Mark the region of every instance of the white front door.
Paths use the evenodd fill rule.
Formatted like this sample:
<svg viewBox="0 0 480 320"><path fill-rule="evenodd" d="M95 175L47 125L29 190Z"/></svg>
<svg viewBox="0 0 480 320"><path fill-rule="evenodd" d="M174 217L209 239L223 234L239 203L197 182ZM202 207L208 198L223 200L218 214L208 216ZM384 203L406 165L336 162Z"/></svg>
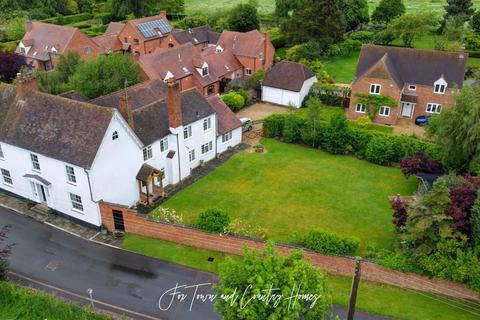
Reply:
<svg viewBox="0 0 480 320"><path fill-rule="evenodd" d="M35 201L41 203L48 203L49 193L46 187L41 184L31 181L30 182L33 196Z"/></svg>
<svg viewBox="0 0 480 320"><path fill-rule="evenodd" d="M401 115L404 117L409 117L409 119L412 115L413 107L414 105L411 103L406 102L402 102L402 111Z"/></svg>

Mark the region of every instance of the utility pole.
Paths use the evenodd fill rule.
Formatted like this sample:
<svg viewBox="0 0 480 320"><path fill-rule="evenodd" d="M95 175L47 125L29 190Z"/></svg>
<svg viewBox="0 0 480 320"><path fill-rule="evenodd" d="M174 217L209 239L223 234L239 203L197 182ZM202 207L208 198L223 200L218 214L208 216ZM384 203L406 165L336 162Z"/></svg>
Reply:
<svg viewBox="0 0 480 320"><path fill-rule="evenodd" d="M349 303L347 320L353 320L354 318L355 308L358 290L358 288L361 276L361 257L356 257L355 260L355 268L352 283L351 293Z"/></svg>

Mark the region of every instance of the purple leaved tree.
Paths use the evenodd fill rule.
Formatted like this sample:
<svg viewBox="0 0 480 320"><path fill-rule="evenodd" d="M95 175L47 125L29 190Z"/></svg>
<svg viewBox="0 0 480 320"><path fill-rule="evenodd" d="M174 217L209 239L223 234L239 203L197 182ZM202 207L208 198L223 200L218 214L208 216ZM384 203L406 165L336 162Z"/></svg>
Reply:
<svg viewBox="0 0 480 320"><path fill-rule="evenodd" d="M8 238L7 234L11 229L12 225L6 225L0 229L0 280L5 280L7 272L9 268L9 264L8 259L11 254L12 250L12 248L14 244L7 244L2 246L2 243Z"/></svg>

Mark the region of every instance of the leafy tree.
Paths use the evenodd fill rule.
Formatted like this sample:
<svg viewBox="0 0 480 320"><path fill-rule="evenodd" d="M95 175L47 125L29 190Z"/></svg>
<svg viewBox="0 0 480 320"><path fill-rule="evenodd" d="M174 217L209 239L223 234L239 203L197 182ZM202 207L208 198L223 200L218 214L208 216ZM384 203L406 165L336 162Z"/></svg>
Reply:
<svg viewBox="0 0 480 320"><path fill-rule="evenodd" d="M286 18L288 17L290 12L295 9L299 1L295 0L276 0L275 3L275 15L279 18Z"/></svg>
<svg viewBox="0 0 480 320"><path fill-rule="evenodd" d="M470 218L470 211L475 201L477 194L477 188L479 183L480 185L480 180L471 177L467 177L467 181L463 185L455 187L450 187L449 192L450 192L451 204L450 208L447 210L447 214L452 217L456 229L461 233L469 235L471 231Z"/></svg>
<svg viewBox="0 0 480 320"><path fill-rule="evenodd" d="M81 94L92 99L118 90L124 87L126 80L130 86L140 82L140 73L138 65L134 63L130 56L117 53L116 54L102 55L95 59L85 61L79 64L74 74L71 79L72 87Z"/></svg>
<svg viewBox="0 0 480 320"><path fill-rule="evenodd" d="M0 52L0 81L9 83L16 78L17 74L20 70L22 66L26 66L26 61L24 56L13 53L6 53Z"/></svg>
<svg viewBox="0 0 480 320"><path fill-rule="evenodd" d="M181 20L180 23L181 27L185 29L198 27L200 26L207 25L208 23L208 17L204 15L190 15Z"/></svg>
<svg viewBox="0 0 480 320"><path fill-rule="evenodd" d="M240 4L233 8L229 14L227 22L228 25L231 30L242 32L247 32L252 30L259 29L259 22L257 8L250 3L246 4Z"/></svg>
<svg viewBox="0 0 480 320"><path fill-rule="evenodd" d="M9 268L9 266L8 259L11 254L11 249L12 251L13 244L8 244L1 247L0 248L0 280L4 280L6 279L6 275ZM7 225L0 229L0 244L8 238L7 235L11 228L11 225Z"/></svg>
<svg viewBox="0 0 480 320"><path fill-rule="evenodd" d="M381 0L379 4L375 9L372 14L371 19L374 22L381 24L388 24L392 20L404 14L406 10L402 0Z"/></svg>
<svg viewBox="0 0 480 320"><path fill-rule="evenodd" d="M55 71L51 72L41 72L37 73L38 84L41 91L46 92L53 94L59 94L68 91L72 89L72 85L70 82L71 78L74 74L80 62L80 58L79 54L75 51L68 51L65 55L61 55L56 66Z"/></svg>
<svg viewBox="0 0 480 320"><path fill-rule="evenodd" d="M112 0L112 15L116 18L114 19L122 20L126 18L130 11L130 1L128 0Z"/></svg>
<svg viewBox="0 0 480 320"><path fill-rule="evenodd" d="M235 260L229 257L220 267L219 275L220 281L215 288L218 295L231 296L232 300L222 299L216 299L215 308L224 320L261 319L322 319L330 315L331 299L325 276L320 270L304 260L303 252L299 250L295 251L287 257L276 253L273 242L268 242L265 251L261 253L246 249L242 260ZM288 298L293 295L313 295L314 299L299 299L295 302ZM269 294L275 298L266 302L254 297L255 294Z"/></svg>
<svg viewBox="0 0 480 320"><path fill-rule="evenodd" d="M411 252L416 256L428 255L434 251L437 243L441 240L446 239L453 239L455 235L452 222L452 218L446 215L445 213L451 202L448 188L444 180L438 179L434 184L430 191L422 197L418 197L409 207L407 220L405 228L405 232L400 236L405 249Z"/></svg>
<svg viewBox="0 0 480 320"><path fill-rule="evenodd" d="M346 30L349 31L357 29L361 25L369 22L370 16L369 18L368 4L366 0L340 0L340 6L344 14L346 25Z"/></svg>
<svg viewBox="0 0 480 320"><path fill-rule="evenodd" d="M434 30L437 26L437 20L433 14L429 13L418 13L414 14L408 14L400 16L391 21L387 28L387 30L394 34L396 38L401 38L405 47L411 47L414 40L429 33Z"/></svg>
<svg viewBox="0 0 480 320"><path fill-rule="evenodd" d="M470 24L472 28L475 32L475 33L480 34L480 10L477 10L474 14L471 19L471 23Z"/></svg>
<svg viewBox="0 0 480 320"><path fill-rule="evenodd" d="M449 18L455 17L460 19L464 22L470 20L475 11L471 0L447 0L447 4L445 7L445 15L444 17L446 21Z"/></svg>
<svg viewBox="0 0 480 320"><path fill-rule="evenodd" d="M394 211L393 216L392 222L397 228L401 228L405 226L407 219L408 214L407 211L407 206L405 202L401 200L402 199L398 196L391 201L391 205Z"/></svg>
<svg viewBox="0 0 480 320"><path fill-rule="evenodd" d="M298 4L289 18L284 19L281 26L289 43L296 44L307 42L317 42L322 50L326 48L331 44L341 41L345 30L345 21L344 16L338 5L337 0L298 0Z"/></svg>
<svg viewBox="0 0 480 320"><path fill-rule="evenodd" d="M455 107L442 110L442 113L432 118L432 123L427 127L427 131L437 142L442 151L444 163L460 172L480 172L479 168L480 162L480 123L480 86L465 86L455 98Z"/></svg>
<svg viewBox="0 0 480 320"><path fill-rule="evenodd" d="M25 33L25 24L26 18L23 16L19 16L14 18L9 21L5 30L5 34L8 40L12 41L21 40Z"/></svg>
<svg viewBox="0 0 480 320"><path fill-rule="evenodd" d="M419 152L414 155L407 157L401 161L401 170L403 174L407 177L413 174L419 173L443 174L443 166L441 162L437 160L433 159L429 159L428 155L422 152Z"/></svg>
<svg viewBox="0 0 480 320"><path fill-rule="evenodd" d="M477 196L475 201L471 209L470 214L470 222L472 230L472 240L474 241L475 245L480 246L480 189L477 193Z"/></svg>

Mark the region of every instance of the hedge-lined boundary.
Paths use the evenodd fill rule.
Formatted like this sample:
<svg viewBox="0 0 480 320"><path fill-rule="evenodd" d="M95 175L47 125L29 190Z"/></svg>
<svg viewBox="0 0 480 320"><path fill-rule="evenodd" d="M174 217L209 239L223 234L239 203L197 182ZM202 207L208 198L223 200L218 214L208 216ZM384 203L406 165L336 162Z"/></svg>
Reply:
<svg viewBox="0 0 480 320"><path fill-rule="evenodd" d="M315 123L297 115L281 114L275 114L266 118L263 124L265 131L265 135L268 137L281 139L293 143L301 143L312 146L319 147L331 153L340 154L353 154L361 159L365 159L376 164L387 165L394 163L398 163L406 157L422 152L426 154L433 159L439 159L440 155L439 147L433 143L421 140L417 138L403 135L393 135L373 130L344 126L339 126L332 123L317 122Z"/></svg>

